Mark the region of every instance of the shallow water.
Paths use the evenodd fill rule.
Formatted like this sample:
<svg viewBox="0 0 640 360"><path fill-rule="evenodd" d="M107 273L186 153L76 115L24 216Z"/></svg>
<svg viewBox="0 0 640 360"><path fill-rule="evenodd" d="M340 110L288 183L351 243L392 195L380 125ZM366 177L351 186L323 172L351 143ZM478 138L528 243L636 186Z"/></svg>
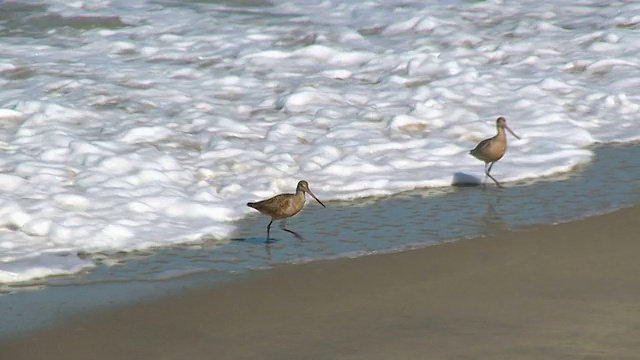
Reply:
<svg viewBox="0 0 640 360"><path fill-rule="evenodd" d="M83 312L224 281L230 281L285 263L297 263L326 258L357 256L373 253L405 250L443 242L494 234L501 231L523 229L540 224L555 223L606 212L623 207L640 204L640 144L603 146L595 149L594 163L557 177L529 183L524 182L502 189L489 185L413 191L382 198L370 198L355 202L326 202L327 209L312 205L288 222L289 227L301 233L305 239L300 240L274 226L272 235L278 240L269 247L264 244L266 217L256 216L239 222L233 241L222 246L216 243L158 249L142 253L103 258L104 263L88 274L35 281L22 287L7 286L4 290L11 293L0 296L0 323L5 324L0 332L2 337L46 325Z"/></svg>
<svg viewBox="0 0 640 360"><path fill-rule="evenodd" d="M77 1L48 0L36 2L2 2L0 6L0 238L0 282L8 283L91 270L105 272L94 254L130 253L191 242L209 250L222 246L232 252L218 259L224 272L231 261L239 268L264 266L268 259L245 264L242 245L230 239L256 236L235 222L255 214L244 203L292 190L299 179L308 179L314 192L324 200L353 200L353 207L373 196L385 196L419 188L433 188L434 196L445 196L457 172L480 178L483 166L467 153L480 139L493 135L495 118L503 115L523 140L510 140L509 152L493 171L498 178L512 184L560 174L591 162L593 144L640 140L637 55L640 51L639 5L633 2L569 1L456 1L348 1L311 3L297 0L205 1L137 0ZM347 223L318 236L337 236L343 252L373 251L378 246L353 240ZM270 257L281 262L313 250L315 235L308 234L302 249L282 254L282 243L274 244ZM454 217L437 220L461 237L473 230ZM393 227L391 222L369 236L391 238L410 230ZM438 230L426 229L420 235L428 240L443 235ZM349 218L350 204L333 203ZM497 209L516 207L504 198ZM315 244L329 256L337 252Z"/></svg>

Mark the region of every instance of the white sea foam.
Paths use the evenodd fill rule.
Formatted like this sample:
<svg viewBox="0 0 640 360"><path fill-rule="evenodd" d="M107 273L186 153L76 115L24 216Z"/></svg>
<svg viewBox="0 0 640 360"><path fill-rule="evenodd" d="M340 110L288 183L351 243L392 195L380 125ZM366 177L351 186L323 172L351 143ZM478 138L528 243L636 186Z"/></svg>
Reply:
<svg viewBox="0 0 640 360"><path fill-rule="evenodd" d="M91 263L74 255L78 252L115 252L193 241L205 236L225 242L234 229L232 223L251 212L244 203L293 189L300 178L309 180L312 190L325 201L388 194L418 187L450 186L455 174L463 173L482 178L483 164L467 154L478 141L493 134L495 117L504 116L523 140L510 139L509 151L492 172L503 181L530 179L567 171L592 158L587 146L599 142L640 140L639 60L638 4L620 2L604 7L584 1L453 2L425 4L419 1L323 2L312 5L302 1L254 1L252 6L235 7L210 3L150 3L140 0L71 3L55 0L47 6L21 9L27 18L12 35L0 36L0 150L0 226L0 282L9 282L86 269ZM55 16L55 24L29 23L29 17Z"/></svg>

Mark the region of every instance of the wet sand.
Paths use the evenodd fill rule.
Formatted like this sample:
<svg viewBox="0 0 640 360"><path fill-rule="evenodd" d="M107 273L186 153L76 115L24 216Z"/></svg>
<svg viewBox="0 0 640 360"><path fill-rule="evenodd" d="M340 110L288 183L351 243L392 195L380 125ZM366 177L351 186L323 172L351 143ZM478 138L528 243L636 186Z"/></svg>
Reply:
<svg viewBox="0 0 640 360"><path fill-rule="evenodd" d="M500 233L496 236L466 240L398 253L284 266L235 282L131 306L94 313L53 328L38 331L0 343L0 359L418 359L636 359L640 351L640 207L635 207L564 224L540 226L526 231Z"/></svg>

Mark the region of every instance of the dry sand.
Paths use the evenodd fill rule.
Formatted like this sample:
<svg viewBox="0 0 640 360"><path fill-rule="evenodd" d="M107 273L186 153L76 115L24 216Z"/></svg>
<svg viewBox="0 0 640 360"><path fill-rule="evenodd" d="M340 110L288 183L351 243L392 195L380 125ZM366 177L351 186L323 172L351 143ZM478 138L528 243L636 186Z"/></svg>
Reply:
<svg viewBox="0 0 640 360"><path fill-rule="evenodd" d="M119 309L106 310L57 327L32 333L0 344L0 359L66 359L155 359L561 359L640 359L640 206L574 222L446 244L400 253L286 266L240 281Z"/></svg>

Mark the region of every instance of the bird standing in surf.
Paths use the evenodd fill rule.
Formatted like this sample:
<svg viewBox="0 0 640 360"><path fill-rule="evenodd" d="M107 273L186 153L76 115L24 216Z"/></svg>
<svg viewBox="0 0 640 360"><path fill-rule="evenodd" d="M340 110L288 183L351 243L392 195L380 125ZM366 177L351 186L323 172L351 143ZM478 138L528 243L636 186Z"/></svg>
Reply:
<svg viewBox="0 0 640 360"><path fill-rule="evenodd" d="M470 151L471 155L480 160L485 162L485 177L482 182L483 184L487 177L491 178L498 187L503 187L490 173L492 166L505 155L507 147L507 141L505 129L519 140L521 138L513 132L508 126L504 117L498 117L496 121L497 134L490 138L481 141L475 148Z"/></svg>
<svg viewBox="0 0 640 360"><path fill-rule="evenodd" d="M283 220L280 227L284 230L293 234L298 238L302 238L299 234L292 230L286 229L285 225L286 219L295 215L303 209L306 199L305 194L307 193L317 201L321 206L326 207L310 190L307 181L302 180L297 183L296 193L292 194L290 193L280 194L265 200L247 203L248 206L257 210L262 214L270 216L271 220L267 226L267 238L266 242L270 242L270 228L274 220Z"/></svg>

